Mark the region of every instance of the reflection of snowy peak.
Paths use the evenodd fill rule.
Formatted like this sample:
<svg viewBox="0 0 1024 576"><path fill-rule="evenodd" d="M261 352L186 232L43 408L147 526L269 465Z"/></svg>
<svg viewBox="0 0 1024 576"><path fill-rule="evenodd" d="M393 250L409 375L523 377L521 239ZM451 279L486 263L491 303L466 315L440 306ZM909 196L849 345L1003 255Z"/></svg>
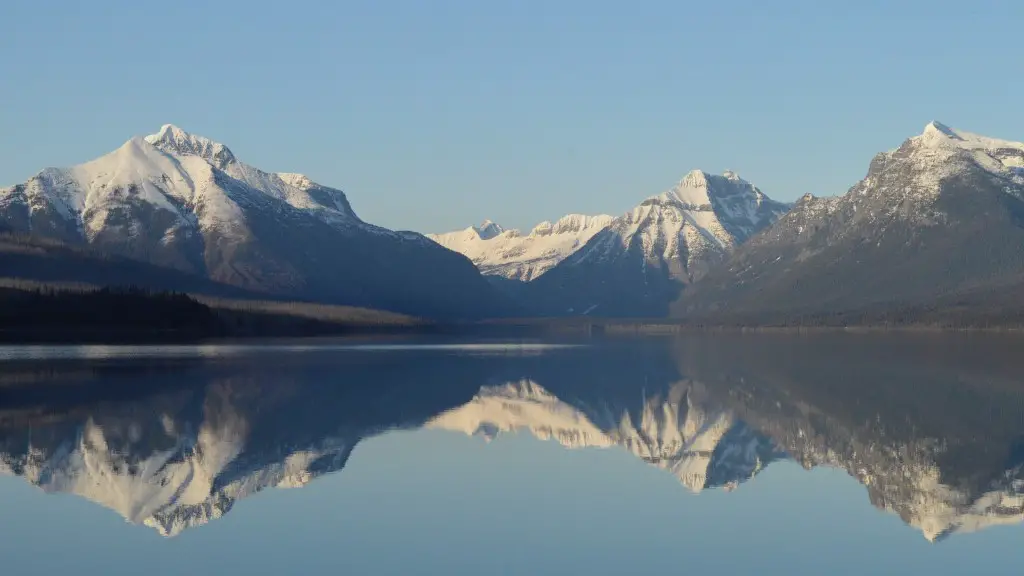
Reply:
<svg viewBox="0 0 1024 576"><path fill-rule="evenodd" d="M712 399L773 441L804 468L823 466L843 470L865 487L871 503L920 531L929 540L1003 524L1024 522L1024 451L1021 444L1022 398L1020 363L1006 358L1019 347L1019 341L980 337L893 336L873 335L869 337L836 334L811 336L723 337L708 343L706 335L679 343L680 368L704 384Z"/></svg>
<svg viewBox="0 0 1024 576"><path fill-rule="evenodd" d="M245 469L243 455L249 431L246 420L230 414L224 419L206 421L196 430L180 430L172 419L166 418L159 425L143 431L138 421L103 420L102 426L90 420L75 435L46 446L29 443L22 454L0 453L0 473L18 475L48 492L76 494L117 512L130 522L150 526L165 536L173 536L188 528L202 525L227 513L236 501L270 487L286 488L302 486L323 473L341 469L357 439L324 438L312 446L281 451L277 460L259 468Z"/></svg>
<svg viewBox="0 0 1024 576"><path fill-rule="evenodd" d="M995 348L979 334L949 343L930 335L907 345L905 336L856 340L854 335L804 337L703 334L673 342L669 350L650 339L637 346L595 346L521 355L405 351L402 358L380 354L336 354L228 360L183 366L149 394L124 400L123 391L160 384L159 370L69 370L60 381L44 365L41 375L4 371L0 416L0 472L19 476L48 492L74 493L169 536L225 515L238 501L268 488L304 486L316 477L342 469L358 441L388 430L427 427L486 437L520 429L570 448L619 448L673 475L691 491L736 487L776 460L791 459L805 467L827 466L843 470L865 487L872 505L897 515L930 540L1024 520L1024 450L1020 441L1021 411L1020 367L999 351L983 357L975 351ZM966 350L971 356L948 359Z"/></svg>
<svg viewBox="0 0 1024 576"><path fill-rule="evenodd" d="M524 428L540 439L552 439L569 448L621 446L644 461L670 472L692 491L698 492L705 488L721 486L731 487L754 476L768 462L782 456L767 438L754 432L725 412L708 411L700 405L701 389L684 383L674 386L665 397L644 398L640 412L632 413L623 407L573 405L555 397L538 384L529 380L484 388L471 402L437 416L427 426L489 437L500 433Z"/></svg>
<svg viewBox="0 0 1024 576"><path fill-rule="evenodd" d="M911 444L893 444L873 431L848 429L822 414L810 414L793 419L768 417L744 413L744 417L778 442L783 449L807 468L823 466L845 470L867 488L870 500L878 508L897 515L907 524L920 530L928 541L935 541L955 533L967 533L993 526L1024 522L1024 467L1019 465L1005 471L1001 478L990 484L979 493L948 484L938 463L945 448L938 440L923 438Z"/></svg>
<svg viewBox="0 0 1024 576"><path fill-rule="evenodd" d="M542 222L525 235L518 230L507 230L490 221L460 231L427 235L434 241L471 259L484 274L524 281L532 280L566 258L612 221L612 217L603 215L593 216L571 214L561 218L554 223Z"/></svg>

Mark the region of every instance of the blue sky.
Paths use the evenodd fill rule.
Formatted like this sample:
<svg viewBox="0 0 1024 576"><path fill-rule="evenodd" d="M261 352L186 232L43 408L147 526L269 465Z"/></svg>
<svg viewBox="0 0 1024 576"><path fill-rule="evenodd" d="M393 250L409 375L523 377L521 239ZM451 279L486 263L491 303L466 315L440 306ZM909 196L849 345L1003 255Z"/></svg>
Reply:
<svg viewBox="0 0 1024 576"><path fill-rule="evenodd" d="M460 228L488 217L520 228L568 212L617 213L666 188L691 169L734 170L773 197L789 201L804 193L840 194L863 175L872 156L917 133L933 118L961 129L1011 139L1024 139L1024 115L1019 113L1024 81L1017 64L1024 3L991 1L811 2L554 1L400 0L320 2L150 2L9 0L0 4L0 78L0 186L21 182L45 166L76 164L112 150L133 135L152 133L167 121L228 144L241 159L268 170L302 172L323 183L343 188L363 218L390 227L432 231Z"/></svg>

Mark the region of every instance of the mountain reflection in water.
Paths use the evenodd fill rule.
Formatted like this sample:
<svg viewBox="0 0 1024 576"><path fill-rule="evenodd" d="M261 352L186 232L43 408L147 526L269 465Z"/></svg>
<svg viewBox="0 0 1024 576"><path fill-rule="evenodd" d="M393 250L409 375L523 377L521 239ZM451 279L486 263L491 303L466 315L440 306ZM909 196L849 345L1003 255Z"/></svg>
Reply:
<svg viewBox="0 0 1024 576"><path fill-rule="evenodd" d="M0 374L0 472L21 477L46 491L77 494L169 537L229 513L236 502L267 488L302 487L323 474L341 471L361 439L399 429L434 428L487 437L520 429L570 448L617 447L674 476L690 491L736 488L778 460L794 460L806 468L825 466L842 469L866 487L870 503L894 514L932 540L1024 519L1024 373L1017 338L998 336L882 335L756 336L739 334L595 343L582 347L383 349L234 347L224 356L207 347L202 354L109 355L41 361L14 355Z"/></svg>

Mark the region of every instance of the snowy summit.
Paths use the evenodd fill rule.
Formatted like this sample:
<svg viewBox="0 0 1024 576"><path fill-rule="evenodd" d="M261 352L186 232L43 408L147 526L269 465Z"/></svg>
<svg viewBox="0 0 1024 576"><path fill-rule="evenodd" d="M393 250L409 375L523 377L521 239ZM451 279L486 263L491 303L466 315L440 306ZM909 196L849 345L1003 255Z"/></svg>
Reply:
<svg viewBox="0 0 1024 576"><path fill-rule="evenodd" d="M590 216L570 213L553 223L545 221L537 225L526 235L515 229L506 229L488 219L479 226L473 226L463 230L439 234L429 234L428 238L449 249L465 255L485 274L523 281L533 280L566 258L612 221L612 217L605 215Z"/></svg>
<svg viewBox="0 0 1024 576"><path fill-rule="evenodd" d="M24 183L0 190L0 229L57 240L72 245L87 245L108 254L171 268L243 289L289 297L396 311L421 316L478 316L498 313L503 305L492 288L469 263L416 233L392 231L366 223L356 215L343 191L324 186L301 174L267 172L240 161L226 145L168 124L149 136L131 138L114 152L74 167L45 169Z"/></svg>

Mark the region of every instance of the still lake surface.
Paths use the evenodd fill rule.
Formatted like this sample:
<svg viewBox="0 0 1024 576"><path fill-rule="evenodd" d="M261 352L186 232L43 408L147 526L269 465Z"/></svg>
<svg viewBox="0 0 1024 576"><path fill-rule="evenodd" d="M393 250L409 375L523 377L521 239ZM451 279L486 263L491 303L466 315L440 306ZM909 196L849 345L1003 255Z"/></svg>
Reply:
<svg viewBox="0 0 1024 576"><path fill-rule="evenodd" d="M990 335L733 335L566 342L363 342L309 340L176 346L0 346L0 553L6 574L509 574L618 574L711 571L717 574L1018 574L1024 549L1024 338Z"/></svg>

